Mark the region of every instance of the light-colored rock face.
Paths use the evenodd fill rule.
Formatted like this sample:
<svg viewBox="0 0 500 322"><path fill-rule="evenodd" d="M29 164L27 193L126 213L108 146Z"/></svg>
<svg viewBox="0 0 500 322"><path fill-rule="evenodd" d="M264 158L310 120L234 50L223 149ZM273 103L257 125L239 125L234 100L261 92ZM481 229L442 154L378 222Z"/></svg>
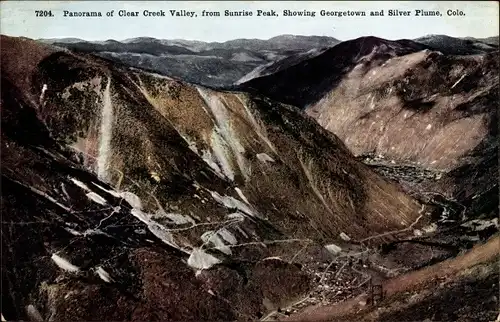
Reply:
<svg viewBox="0 0 500 322"><path fill-rule="evenodd" d="M464 164L467 160L462 158L472 151L483 141L491 137L496 107L495 94L498 90L498 72L489 65L494 64L494 58L482 56L446 57L426 50L382 61L370 61L356 65L350 73L346 74L340 83L320 100L308 106L306 112L317 120L319 124L339 136L355 155L371 153L395 160L417 163L425 167L448 171Z"/></svg>

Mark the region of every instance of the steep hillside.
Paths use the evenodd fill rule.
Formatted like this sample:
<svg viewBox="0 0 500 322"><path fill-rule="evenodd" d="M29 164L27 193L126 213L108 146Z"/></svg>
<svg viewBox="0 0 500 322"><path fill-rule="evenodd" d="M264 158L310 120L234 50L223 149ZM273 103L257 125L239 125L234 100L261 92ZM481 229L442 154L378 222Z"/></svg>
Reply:
<svg viewBox="0 0 500 322"><path fill-rule="evenodd" d="M28 40L1 36L2 184L2 315L8 320L30 319L35 320L253 320L305 296L317 286L318 263L331 261L331 256L347 257L355 246L367 253L370 247L415 234L414 230L429 223L434 208L420 203L355 159L340 140L294 107L244 92L222 92L177 81L163 76L130 69L90 55L77 54Z"/></svg>
<svg viewBox="0 0 500 322"><path fill-rule="evenodd" d="M282 70L286 69L319 55L323 52L329 48L314 48L306 52L300 52L275 61L269 63L264 65L260 65L249 73L244 76L234 84L237 85L244 83L252 79L272 74Z"/></svg>
<svg viewBox="0 0 500 322"><path fill-rule="evenodd" d="M498 101L498 51L464 56L446 55L410 41L393 42L371 37L365 37L339 44L318 56L271 75L251 80L240 87L250 91L262 93L275 100L301 107L321 125L337 135L355 155L365 158L372 164L377 166L392 178L404 183L409 191L421 194L438 193L461 204L458 209L465 207L467 213L475 216L496 214L498 202L498 185L497 181L498 163L497 115ZM430 179L425 179L427 171L433 174ZM409 180L402 178L410 173L414 173Z"/></svg>

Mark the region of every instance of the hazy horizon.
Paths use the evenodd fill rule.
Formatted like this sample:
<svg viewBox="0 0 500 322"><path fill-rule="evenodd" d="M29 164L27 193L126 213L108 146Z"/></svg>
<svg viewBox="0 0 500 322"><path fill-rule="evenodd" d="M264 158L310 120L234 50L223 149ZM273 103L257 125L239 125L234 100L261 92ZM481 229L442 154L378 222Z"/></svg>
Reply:
<svg viewBox="0 0 500 322"><path fill-rule="evenodd" d="M0 30L3 35L20 36L34 39L77 38L88 41L124 40L132 38L145 37L174 40L188 40L208 42L223 42L236 39L267 39L282 35L327 36L343 40L353 39L364 36L374 36L391 40L402 39L413 39L429 35L444 35L462 38L466 37L483 38L498 36L499 22L498 3L494 1L466 1L462 2L450 1L429 2L397 1L351 2L339 1L290 1L286 2L266 1L230 1L226 2L208 1L164 1L160 2L114 1L103 2L83 1L0 1L1 15ZM316 17L236 17L170 17L168 9L200 11L205 10L275 10L280 13L284 9L317 11ZM321 17L318 12L323 9L331 11L360 10L368 11L382 10L439 10L444 13L448 10L462 10L466 15L461 17L444 15L440 17L371 17ZM124 18L117 15L118 10L136 11L141 12L146 9L152 11L163 10L167 12L167 17L144 17ZM63 18L62 11L101 11L104 16L99 18ZM53 10L55 17L35 17L34 10ZM105 13L113 9L115 13L113 17L106 17Z"/></svg>
<svg viewBox="0 0 500 322"><path fill-rule="evenodd" d="M289 34L278 34L280 35L271 36L267 38L235 38L222 41L208 41L197 39L173 38L157 38L149 36L140 36L123 39L115 39L111 38L107 39L90 40L76 37L65 37L45 38L29 38L34 40L63 40L72 39L84 41L89 42L96 42L115 41L122 42L134 39L141 38L150 38L159 40L178 41L205 42L203 43L221 43L228 42L236 40L263 40L263 41L282 36L288 36L311 37L327 37L334 38L340 41L345 41L362 37L369 37L374 35L366 35L348 39L340 39L336 37L320 35L311 35ZM442 34L428 34L413 38L406 38L407 39L414 39L421 38L429 36L446 36L453 37L448 35ZM456 38L471 38L482 39L495 37L499 37L500 35L494 35L496 36L482 37L478 38L478 37L465 36L461 37L455 37ZM13 36L2 33L0 34L13 37L23 37L28 38L30 37L20 36ZM391 39L396 40L405 39L405 38L401 38L397 39Z"/></svg>

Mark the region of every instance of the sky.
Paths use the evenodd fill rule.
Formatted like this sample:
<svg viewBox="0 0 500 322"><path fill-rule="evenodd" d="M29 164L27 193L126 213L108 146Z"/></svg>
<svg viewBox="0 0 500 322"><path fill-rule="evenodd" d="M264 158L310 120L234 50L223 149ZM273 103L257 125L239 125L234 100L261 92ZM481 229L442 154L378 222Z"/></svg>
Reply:
<svg viewBox="0 0 500 322"><path fill-rule="evenodd" d="M499 35L499 6L498 1L324 1L0 1L0 32L5 35L26 37L35 39L44 38L79 38L87 40L105 40L110 39L121 40L137 37L151 37L163 39L183 39L207 41L223 41L240 38L253 38L266 39L283 34L329 36L342 40L346 40L369 35L393 40L404 38L411 39L430 34L444 34L456 37L474 37L481 38ZM367 11L367 17L320 17L320 10L335 11ZM63 10L72 11L101 11L103 18L63 17ZM316 17L286 17L281 14L284 9L301 11L305 10L316 11ZM227 17L223 15L224 10L247 10L255 12L253 17ZM198 17L171 17L168 10L182 10L195 11ZM417 17L413 14L418 9L428 11L439 10L443 16ZM274 10L278 13L278 17L255 17L256 10ZM143 10L155 11L164 10L167 17L142 17ZM388 17L388 10L411 11L412 16ZM140 17L118 17L118 10L136 11L140 12ZM201 17L202 10L223 12L221 17ZM35 10L51 10L53 17L35 17ZM384 17L370 17L369 12L384 9ZM448 10L462 11L464 16L447 16ZM106 13L114 9L113 17L107 17Z"/></svg>

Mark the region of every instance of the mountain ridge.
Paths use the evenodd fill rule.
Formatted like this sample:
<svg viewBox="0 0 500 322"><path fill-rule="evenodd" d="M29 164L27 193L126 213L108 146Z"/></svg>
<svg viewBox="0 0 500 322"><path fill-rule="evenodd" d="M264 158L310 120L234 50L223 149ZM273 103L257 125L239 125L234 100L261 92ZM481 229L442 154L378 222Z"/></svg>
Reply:
<svg viewBox="0 0 500 322"><path fill-rule="evenodd" d="M121 41L112 40L100 41L87 41L71 38L61 41L57 39L43 39L39 41L81 52L95 54L112 60L159 73L212 87L228 87L259 66L293 55L319 47L328 47L339 42L336 38L317 36L301 36L281 35L266 40L256 39L236 39L223 42L206 42L186 40L173 40L144 37L133 38Z"/></svg>
<svg viewBox="0 0 500 322"><path fill-rule="evenodd" d="M158 39L150 37L139 37L122 40L88 41L75 38L57 39L39 39L39 41L83 52L91 53L136 67L156 72L165 75L178 78L212 87L223 88L230 88L252 78L258 77L272 73L316 55L311 52L321 52L342 42L335 38L324 36L280 35L267 39L235 39L222 42L207 42L196 40L170 39ZM467 54L481 53L498 47L498 36L495 46L495 37L477 39L469 37L463 38L457 38L440 35L429 35L412 40L427 46L430 49L441 51L446 54Z"/></svg>

